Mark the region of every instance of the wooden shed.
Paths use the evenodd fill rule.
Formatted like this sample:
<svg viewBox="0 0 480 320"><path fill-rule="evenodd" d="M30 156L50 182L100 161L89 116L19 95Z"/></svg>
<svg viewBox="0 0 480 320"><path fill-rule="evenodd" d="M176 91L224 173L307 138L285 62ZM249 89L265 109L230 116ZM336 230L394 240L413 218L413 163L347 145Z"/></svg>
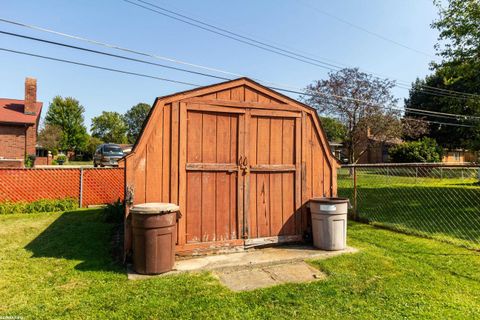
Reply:
<svg viewBox="0 0 480 320"><path fill-rule="evenodd" d="M339 164L332 155L325 135L315 110L295 100L263 86L247 78L234 80L157 98L140 135L130 154L124 158L126 191L134 204L149 202L170 202L180 205L181 215L178 225L176 253L183 254L235 246L252 246L280 242L301 241L309 231L309 214L306 204L311 197L336 196L336 170ZM126 251L130 248L131 243L127 207L126 214Z"/></svg>

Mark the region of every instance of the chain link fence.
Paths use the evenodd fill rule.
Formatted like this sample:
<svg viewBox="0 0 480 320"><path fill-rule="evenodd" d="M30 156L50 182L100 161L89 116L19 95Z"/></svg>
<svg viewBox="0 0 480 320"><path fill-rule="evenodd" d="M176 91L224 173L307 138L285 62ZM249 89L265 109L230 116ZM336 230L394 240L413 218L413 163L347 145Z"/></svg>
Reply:
<svg viewBox="0 0 480 320"><path fill-rule="evenodd" d="M480 166L476 165L409 164L371 164L367 165L345 165L338 172L338 192L340 196L349 197L353 206L352 217L357 220L403 232L432 238L479 250L480 246Z"/></svg>

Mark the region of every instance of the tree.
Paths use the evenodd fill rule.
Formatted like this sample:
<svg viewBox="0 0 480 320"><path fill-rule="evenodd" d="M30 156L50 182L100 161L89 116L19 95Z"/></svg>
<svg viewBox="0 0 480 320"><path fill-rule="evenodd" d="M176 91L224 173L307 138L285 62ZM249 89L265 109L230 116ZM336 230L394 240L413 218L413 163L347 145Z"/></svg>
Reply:
<svg viewBox="0 0 480 320"><path fill-rule="evenodd" d="M320 114L337 118L346 128L346 138L344 142L347 152L349 162L356 163L372 143L399 138L402 132L402 127L399 113L392 108L396 106L397 100L392 95L391 90L395 85L394 81L379 79L360 71L356 68L346 68L333 73L329 73L329 79L315 81L306 88L302 99L308 104L316 108Z"/></svg>
<svg viewBox="0 0 480 320"><path fill-rule="evenodd" d="M343 142L346 138L347 133L347 129L346 126L339 121L333 118L325 117L320 117L320 120L323 128L327 136L327 139L332 142Z"/></svg>
<svg viewBox="0 0 480 320"><path fill-rule="evenodd" d="M436 162L440 162L442 158L443 149L439 146L435 140L427 137L425 137L418 141L405 142L390 148L389 153L392 161L398 163L417 163Z"/></svg>
<svg viewBox="0 0 480 320"><path fill-rule="evenodd" d="M103 111L101 115L97 117L92 118L92 123L91 127L92 137L98 138L108 143L118 143L122 144L127 142L126 131L127 133L127 127L124 121L122 116L117 112L109 112Z"/></svg>
<svg viewBox="0 0 480 320"><path fill-rule="evenodd" d="M448 0L446 8L443 5L444 1L433 0L439 10L439 18L432 23L432 27L439 31L438 42L435 47L438 53L443 59L440 64L434 64L434 67L452 67L458 71L462 71L463 75L471 76L475 71L470 66L480 64L480 2L477 0ZM456 76L462 76L460 73Z"/></svg>
<svg viewBox="0 0 480 320"><path fill-rule="evenodd" d="M134 143L138 137L142 128L143 124L149 113L151 108L150 104L143 103L139 103L131 108L124 114L123 118L127 126L127 135L129 143Z"/></svg>
<svg viewBox="0 0 480 320"><path fill-rule="evenodd" d="M459 114L469 116L480 117L480 98L463 98L456 96L433 94L428 90L425 89L425 85L437 88L464 91L465 89L462 85L462 81L458 81L453 84L446 84L446 76L443 69L438 69L432 75L428 76L423 80L417 79L410 90L409 96L405 101L405 106L407 109L405 115L413 119L418 119L431 121L428 126L429 132L428 136L432 137L441 145L446 148L462 148L478 150L480 147L480 121L474 121L470 118L460 117L451 117L440 114L421 114L417 111L409 111L408 108L444 113Z"/></svg>
<svg viewBox="0 0 480 320"><path fill-rule="evenodd" d="M63 138L63 133L62 129L58 126L52 125L45 125L38 134L38 142L43 148L52 152L52 154L56 155L60 149Z"/></svg>
<svg viewBox="0 0 480 320"><path fill-rule="evenodd" d="M49 106L45 119L45 126L56 126L62 129L62 137L60 145L60 148L64 150L69 150L76 151L83 148L87 138L86 128L84 124L84 107L80 105L79 101L71 97L62 98L61 96L55 96Z"/></svg>
<svg viewBox="0 0 480 320"><path fill-rule="evenodd" d="M430 136L436 139L442 146L450 148L466 148L480 150L480 121L468 116L480 117L480 2L476 0L447 0L445 8L442 4L446 1L435 1L439 11L439 17L431 26L439 31L438 42L435 47L438 55L443 59L438 63L432 63L433 73L422 80L417 79L412 85L409 98L405 100L406 107L424 110L465 115L467 117L446 117L440 114L424 116L407 112L410 117L422 117L433 122L448 122L460 126L430 123ZM463 93L458 94L452 91Z"/></svg>
<svg viewBox="0 0 480 320"><path fill-rule="evenodd" d="M83 150L85 158L89 160L91 160L92 159L97 147L104 142L100 139L96 137L88 136L88 141L87 141L85 149Z"/></svg>
<svg viewBox="0 0 480 320"><path fill-rule="evenodd" d="M417 140L422 137L427 135L429 132L429 125L425 118L425 117L416 118L407 116L404 116L401 121L402 121L402 138L406 140Z"/></svg>

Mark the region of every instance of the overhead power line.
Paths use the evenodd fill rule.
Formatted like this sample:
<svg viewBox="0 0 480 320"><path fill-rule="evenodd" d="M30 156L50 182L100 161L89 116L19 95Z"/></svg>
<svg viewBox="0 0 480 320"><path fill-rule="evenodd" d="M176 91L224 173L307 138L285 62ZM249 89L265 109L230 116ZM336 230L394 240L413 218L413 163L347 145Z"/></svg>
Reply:
<svg viewBox="0 0 480 320"><path fill-rule="evenodd" d="M67 44L49 40L4 31L0 30L0 34L18 37L29 40L36 41L53 45L60 46L83 51L91 53L98 54L121 59L156 66L192 74L208 77L221 80L231 80L231 78L221 77L211 74L193 71L181 68L173 67L144 60L137 59L120 55L110 53ZM288 91L288 92L306 96L310 95L314 97L321 95L325 98L335 98L375 105L370 102L360 99L331 94L330 96L324 95L320 93L310 94L299 90L292 90L276 87L271 87L276 90L283 91ZM427 110L410 108L405 108L405 110L413 113L417 112L421 112L421 114L429 113L435 115L440 115L443 117L450 117L456 119L466 119L471 118L476 119L480 119L480 117L445 113ZM402 111L402 109L394 108L395 110ZM261 82L265 81L259 80Z"/></svg>
<svg viewBox="0 0 480 320"><path fill-rule="evenodd" d="M123 74L136 76L158 80L163 81L180 84L196 87L200 87L202 85L182 81L165 78L146 74L107 67L79 62L77 61L58 58L22 51L5 48L0 48L0 52L1 51L27 56L28 56L59 62L80 66ZM459 124L442 122L426 120L415 119L415 120L422 121L429 123L433 123L456 126L463 127L476 127L474 126ZM286 92L292 92L294 91L281 88L268 87L271 89ZM301 92L293 92L300 94L306 94ZM312 95L311 93L306 95Z"/></svg>
<svg viewBox="0 0 480 320"><path fill-rule="evenodd" d="M8 52L28 56L35 57L48 60L66 63L85 67L113 72L153 79L163 81L180 84L197 87L201 85L182 81L169 79L145 74L117 69L79 62L71 60L57 58L48 56L40 55L22 51L14 50L6 48L0 48L0 51Z"/></svg>
<svg viewBox="0 0 480 320"><path fill-rule="evenodd" d="M296 0L297 2L318 12L323 15L327 16L342 23L366 33L371 35L382 40L393 44L403 48L420 54L431 58L435 58L435 56L431 54L404 44L395 40L373 31L369 30L362 26L355 24L350 21L337 16L326 11L320 9L304 1L300 0Z"/></svg>
<svg viewBox="0 0 480 320"><path fill-rule="evenodd" d="M302 62L333 71L338 71L344 67L306 56L290 50L283 49L277 46L245 36L235 32L204 22L199 19L192 18L185 15L144 0L121 0L133 5L144 9L167 17L187 24L215 34L252 46ZM426 85L421 86L431 90L438 91L446 94L450 93L454 95L462 95L480 98L480 95L459 92L452 90L444 89ZM371 72L367 72L370 74L381 78L386 76L376 74ZM396 85L400 88L409 90L409 88L401 85ZM404 83L408 86L407 82Z"/></svg>
<svg viewBox="0 0 480 320"><path fill-rule="evenodd" d="M173 58L140 51L135 49L127 48L112 44L102 42L57 31L41 27L7 19L0 18L0 22L2 22L35 30L40 31L73 39L121 51L136 54L142 56L153 58L159 60L171 62L197 68L237 77L243 77L245 75L206 66L199 65ZM454 94L441 92L441 93L428 89L422 87L421 90L425 93L437 96L450 96ZM302 89L294 88L285 84L277 84L268 81L257 79L250 77L254 80L268 84L301 90ZM408 88L401 84L397 84L398 87L409 90ZM467 97L459 96L457 97L461 99L467 99ZM456 94L454 97L457 98Z"/></svg>
<svg viewBox="0 0 480 320"><path fill-rule="evenodd" d="M3 31L0 30L0 34L8 35L45 43L85 51L91 53L99 54L117 58L137 62L174 70L222 80L231 80L230 78L220 77L206 73L202 73L180 68L173 67L138 59L128 57L91 49L81 47L39 38ZM406 111L423 115L429 114L438 117L460 119L466 119L471 118L476 119L480 117L470 116L451 114L420 109L406 108L405 111ZM325 98L335 98L351 100L372 105L371 102L338 95L332 95ZM310 94L300 91L288 90L288 92L307 96ZM279 88L274 88L277 90L284 91L287 89ZM392 108L399 111L403 111L403 110L396 108ZM318 92L314 97L321 95Z"/></svg>
<svg viewBox="0 0 480 320"><path fill-rule="evenodd" d="M21 38L30 40L49 44L78 50L107 56L126 60L145 64L157 66L163 68L199 75L214 78L221 80L231 80L230 78L222 77L204 73L189 70L175 67L152 62L129 57L96 50L77 46L67 44L35 37L23 35L21 34L8 32L0 30L0 34L2 34Z"/></svg>

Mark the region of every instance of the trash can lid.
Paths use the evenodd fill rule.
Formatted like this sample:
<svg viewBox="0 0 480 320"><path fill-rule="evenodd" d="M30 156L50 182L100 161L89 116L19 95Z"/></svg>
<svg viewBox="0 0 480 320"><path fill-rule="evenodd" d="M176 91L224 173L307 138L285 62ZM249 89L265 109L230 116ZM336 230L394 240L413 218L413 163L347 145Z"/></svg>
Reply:
<svg viewBox="0 0 480 320"><path fill-rule="evenodd" d="M338 197L322 197L320 198L313 198L309 200L312 202L322 203L329 204L338 204L350 202L348 198Z"/></svg>
<svg viewBox="0 0 480 320"><path fill-rule="evenodd" d="M137 213L140 214L158 214L174 212L179 211L179 206L175 204L171 203L142 203L144 204L139 204L135 205L131 208L131 212Z"/></svg>

